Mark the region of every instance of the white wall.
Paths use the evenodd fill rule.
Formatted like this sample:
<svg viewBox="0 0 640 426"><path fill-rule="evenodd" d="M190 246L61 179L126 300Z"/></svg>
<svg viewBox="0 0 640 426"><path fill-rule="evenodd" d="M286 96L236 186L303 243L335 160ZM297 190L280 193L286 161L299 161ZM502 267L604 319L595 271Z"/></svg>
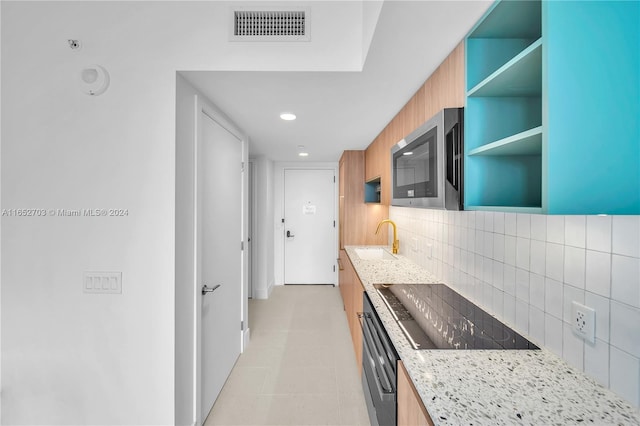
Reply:
<svg viewBox="0 0 640 426"><path fill-rule="evenodd" d="M384 1L372 0L362 2L362 12L363 32L362 55L363 61L362 65L364 65L375 30Z"/></svg>
<svg viewBox="0 0 640 426"><path fill-rule="evenodd" d="M438 278L540 345L545 347L638 407L640 400L640 216L583 216L543 215L472 211L459 212L391 207L390 216L398 226L401 253L434 273ZM596 342L592 344L574 335L571 330L571 304L574 300L596 310Z"/></svg>
<svg viewBox="0 0 640 426"><path fill-rule="evenodd" d="M274 265L275 285L284 285L284 234L285 228L281 218L284 218L284 173L285 169L333 169L336 177L335 191L336 197L334 216L336 218L335 239L335 258L337 258L338 250L337 238L338 222L337 184L338 184L338 162L274 162L274 218L273 222L274 245ZM338 284L338 267L335 272L334 283Z"/></svg>
<svg viewBox="0 0 640 426"><path fill-rule="evenodd" d="M268 299L274 284L274 241L273 224L274 220L273 171L273 162L264 156L261 156L254 159L257 185L255 189L256 193L257 204L254 208L254 213L257 219L257 230L255 231L254 252L254 260L257 264L256 274L254 276L254 298L259 299Z"/></svg>
<svg viewBox="0 0 640 426"><path fill-rule="evenodd" d="M195 290L194 286L195 274L195 244L194 239L195 231L194 214L195 190L194 186L195 132L195 113L196 109L194 98L198 93L182 76L177 75L176 98L176 209L175 242L176 248L175 267L175 425L191 425L194 421L194 373L195 365L194 318L195 312L194 308Z"/></svg>

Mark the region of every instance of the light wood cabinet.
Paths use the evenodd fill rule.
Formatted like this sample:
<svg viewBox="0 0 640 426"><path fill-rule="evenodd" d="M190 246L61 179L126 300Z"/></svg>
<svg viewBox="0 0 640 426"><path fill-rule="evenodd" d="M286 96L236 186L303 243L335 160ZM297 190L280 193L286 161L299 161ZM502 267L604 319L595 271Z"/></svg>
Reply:
<svg viewBox="0 0 640 426"><path fill-rule="evenodd" d="M640 87L639 71L640 9L637 2L563 2L535 1L497 1L466 37L467 95L465 117L465 209L570 215L581 214L611 214L634 215L640 213L640 192L638 188L640 173L640 147L638 143L640 106L637 100Z"/></svg>
<svg viewBox="0 0 640 426"><path fill-rule="evenodd" d="M427 411L404 366L402 361L398 361L397 376L397 422L398 426L433 426L434 424Z"/></svg>
<svg viewBox="0 0 640 426"><path fill-rule="evenodd" d="M345 245L360 245L365 243L365 224L362 223L366 213L364 201L364 170L365 152L361 150L360 151L348 150L343 152L339 162L339 249L343 250Z"/></svg>
<svg viewBox="0 0 640 426"><path fill-rule="evenodd" d="M355 352L358 369L361 374L362 356L362 331L358 314L363 311L363 298L364 288L354 268L344 250L340 250L340 256L338 260L340 271L339 270L340 289L342 296L347 319Z"/></svg>

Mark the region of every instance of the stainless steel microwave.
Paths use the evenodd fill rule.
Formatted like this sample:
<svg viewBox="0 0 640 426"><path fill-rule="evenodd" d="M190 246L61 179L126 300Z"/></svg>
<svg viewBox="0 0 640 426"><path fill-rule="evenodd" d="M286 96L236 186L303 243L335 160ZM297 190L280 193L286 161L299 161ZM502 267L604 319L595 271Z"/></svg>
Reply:
<svg viewBox="0 0 640 426"><path fill-rule="evenodd" d="M463 108L445 108L391 148L392 205L453 210L463 210L463 159L464 155L463 134Z"/></svg>

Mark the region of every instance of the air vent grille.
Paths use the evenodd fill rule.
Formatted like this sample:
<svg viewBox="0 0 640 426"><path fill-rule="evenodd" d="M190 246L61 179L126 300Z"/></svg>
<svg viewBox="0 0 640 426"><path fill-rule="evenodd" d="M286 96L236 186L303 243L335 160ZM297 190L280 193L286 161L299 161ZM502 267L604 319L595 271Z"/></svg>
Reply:
<svg viewBox="0 0 640 426"><path fill-rule="evenodd" d="M307 36L306 22L307 18L305 11L234 11L234 36L238 38L247 37L253 38L257 37L266 38L272 37L281 38L303 38Z"/></svg>

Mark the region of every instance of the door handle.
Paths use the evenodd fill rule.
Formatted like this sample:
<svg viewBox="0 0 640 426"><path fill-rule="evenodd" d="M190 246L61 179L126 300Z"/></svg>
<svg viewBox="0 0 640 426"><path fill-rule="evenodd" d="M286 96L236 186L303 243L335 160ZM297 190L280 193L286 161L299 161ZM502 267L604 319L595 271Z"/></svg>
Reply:
<svg viewBox="0 0 640 426"><path fill-rule="evenodd" d="M292 238L296 236L292 234L291 233L288 229L286 232L286 237L288 238Z"/></svg>
<svg viewBox="0 0 640 426"><path fill-rule="evenodd" d="M208 287L207 285L203 285L202 290L202 295L206 295L207 293L211 293L221 286L220 284L219 284L212 287Z"/></svg>

